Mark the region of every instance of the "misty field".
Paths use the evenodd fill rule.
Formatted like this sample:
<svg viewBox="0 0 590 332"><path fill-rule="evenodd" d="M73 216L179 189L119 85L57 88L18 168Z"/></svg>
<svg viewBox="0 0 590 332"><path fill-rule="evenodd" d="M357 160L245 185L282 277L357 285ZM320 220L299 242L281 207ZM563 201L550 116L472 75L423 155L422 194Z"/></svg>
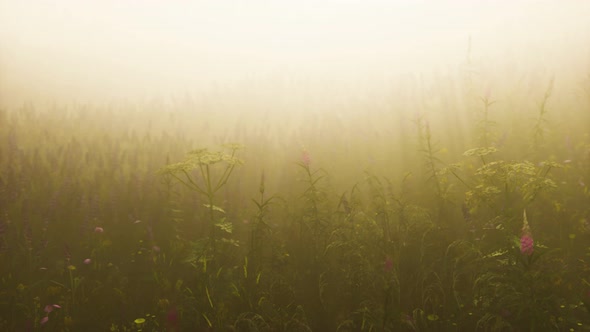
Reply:
<svg viewBox="0 0 590 332"><path fill-rule="evenodd" d="M584 74L560 80L560 75L500 72L489 82L465 68L456 75L438 76L428 82L412 78L378 92L367 91L353 95L304 91L305 82L278 81L265 88L257 85L220 88L211 94L138 104L77 105L36 108L33 104L0 111L0 331L573 331L590 330L590 77Z"/></svg>

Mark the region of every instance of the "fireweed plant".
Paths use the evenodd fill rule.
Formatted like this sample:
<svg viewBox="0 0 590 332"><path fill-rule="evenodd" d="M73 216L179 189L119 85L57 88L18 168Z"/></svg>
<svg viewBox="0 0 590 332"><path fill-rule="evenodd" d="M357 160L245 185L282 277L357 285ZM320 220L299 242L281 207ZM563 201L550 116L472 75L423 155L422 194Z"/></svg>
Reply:
<svg viewBox="0 0 590 332"><path fill-rule="evenodd" d="M326 308L322 302L322 295L325 284L323 273L327 265L324 254L327 246L327 237L333 227L331 217L332 213L328 193L325 188L325 182L328 174L314 164L309 150L303 149L300 160L297 164L301 171L301 180L304 190L301 196L301 213L295 218L299 219L294 226L298 228L298 237L296 243L291 243L297 273L296 280L301 291L296 295L306 302L303 308L308 308L309 314L314 316L308 318L314 321L310 324L330 328L321 318L327 316ZM307 316L299 323L306 326L310 323Z"/></svg>

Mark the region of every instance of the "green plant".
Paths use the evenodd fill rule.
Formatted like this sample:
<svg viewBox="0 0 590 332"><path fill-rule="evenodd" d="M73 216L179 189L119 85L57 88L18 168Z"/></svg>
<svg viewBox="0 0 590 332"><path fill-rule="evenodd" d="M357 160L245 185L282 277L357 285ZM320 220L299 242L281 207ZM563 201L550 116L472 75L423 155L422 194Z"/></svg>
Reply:
<svg viewBox="0 0 590 332"><path fill-rule="evenodd" d="M538 115L535 121L532 129L531 142L531 148L537 159L541 152L544 147L547 128L547 122L548 102L551 96L553 88L554 82L554 78L552 78L549 83L547 88L544 93L543 97L538 107Z"/></svg>
<svg viewBox="0 0 590 332"><path fill-rule="evenodd" d="M169 174L175 178L191 190L195 191L204 197L206 201L203 205L207 210L210 228L208 242L208 246L211 250L212 258L205 256L204 261L205 265L208 259L216 259L218 238L219 229L226 233L232 233L232 223L224 217L216 217L219 215L224 215L225 211L220 207L215 205L215 196L223 187L229 179L235 168L244 162L236 157L238 150L242 149L242 146L237 144L230 144L225 146L231 153L226 153L222 151L212 152L206 149L202 149L194 150L188 153L184 161L166 166L160 170L160 174ZM194 170L198 172L199 177L195 176ZM218 170L217 174L213 174L215 170Z"/></svg>

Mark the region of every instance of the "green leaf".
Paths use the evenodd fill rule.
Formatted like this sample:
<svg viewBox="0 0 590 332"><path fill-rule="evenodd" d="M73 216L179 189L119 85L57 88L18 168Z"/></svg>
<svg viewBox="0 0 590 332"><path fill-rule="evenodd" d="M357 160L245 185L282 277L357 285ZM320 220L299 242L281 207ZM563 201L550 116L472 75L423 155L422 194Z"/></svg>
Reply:
<svg viewBox="0 0 590 332"><path fill-rule="evenodd" d="M262 210L262 205L257 202L256 200L252 199L252 200L255 204L257 206L258 210Z"/></svg>
<svg viewBox="0 0 590 332"><path fill-rule="evenodd" d="M222 218L220 221L215 224L218 227L222 230L226 232L231 234L233 231L233 224L230 222L225 221L225 218Z"/></svg>
<svg viewBox="0 0 590 332"><path fill-rule="evenodd" d="M207 285L205 288L208 301L211 307L212 309L213 307L213 305L212 300L210 296L210 295Z"/></svg>
<svg viewBox="0 0 590 332"><path fill-rule="evenodd" d="M479 157L484 156L497 152L497 149L494 147L478 147L480 148L476 148L468 150L463 153L464 156L475 156Z"/></svg>
<svg viewBox="0 0 590 332"><path fill-rule="evenodd" d="M212 324L210 320L205 313L202 313L202 315L205 319L206 320L209 327L212 327Z"/></svg>
<svg viewBox="0 0 590 332"><path fill-rule="evenodd" d="M221 240L222 242L230 244L236 247L239 247L240 244L239 241L233 239L221 238Z"/></svg>
<svg viewBox="0 0 590 332"><path fill-rule="evenodd" d="M217 206L213 205L213 206L209 204L202 204L207 208L211 208L215 211L217 211L225 214L226 212L221 208Z"/></svg>

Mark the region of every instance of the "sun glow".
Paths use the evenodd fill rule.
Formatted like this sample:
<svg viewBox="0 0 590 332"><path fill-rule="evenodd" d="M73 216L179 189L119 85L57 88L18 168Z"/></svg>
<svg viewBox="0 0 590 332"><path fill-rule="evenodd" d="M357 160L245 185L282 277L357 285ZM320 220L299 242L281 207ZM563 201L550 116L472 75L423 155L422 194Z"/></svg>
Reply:
<svg viewBox="0 0 590 332"><path fill-rule="evenodd" d="M389 76L404 73L426 73L465 61L470 39L472 56L502 62L508 58L530 65L554 66L572 62L581 48L588 50L590 23L583 18L590 16L590 3L581 1L513 1L509 2L475 1L246 1L57 1L2 1L0 5L0 38L2 50L0 57L0 94L3 105L17 105L25 101L101 101L107 99L130 99L196 92L214 82L224 84L235 81L283 76L329 79L333 82Z"/></svg>

